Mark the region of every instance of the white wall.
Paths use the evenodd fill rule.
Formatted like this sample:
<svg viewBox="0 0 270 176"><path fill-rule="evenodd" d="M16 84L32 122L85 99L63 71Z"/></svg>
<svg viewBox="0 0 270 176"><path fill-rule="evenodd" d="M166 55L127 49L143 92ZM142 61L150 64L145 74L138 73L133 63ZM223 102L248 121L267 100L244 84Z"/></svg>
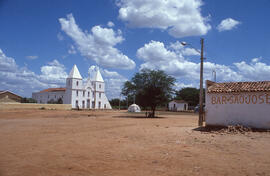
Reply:
<svg viewBox="0 0 270 176"><path fill-rule="evenodd" d="M215 93L206 93L206 111L205 115L206 125L220 125L225 126L232 125L236 125L238 124L255 128L270 128L270 92L251 92L247 93L234 93L236 94L228 93L219 94Z"/></svg>
<svg viewBox="0 0 270 176"><path fill-rule="evenodd" d="M169 110L173 111L177 110L175 111L183 111L188 109L188 104L186 103L178 103L174 101L171 101L169 104ZM174 103L176 108L175 110L174 108ZM186 109L184 108L185 106L186 104Z"/></svg>
<svg viewBox="0 0 270 176"><path fill-rule="evenodd" d="M32 94L32 98L36 100L37 102L38 103L43 104L47 104L48 101L52 99L55 101L56 101L60 98L62 98L63 102L65 98L65 91L57 91L55 92L45 92L39 93L41 92L33 93Z"/></svg>

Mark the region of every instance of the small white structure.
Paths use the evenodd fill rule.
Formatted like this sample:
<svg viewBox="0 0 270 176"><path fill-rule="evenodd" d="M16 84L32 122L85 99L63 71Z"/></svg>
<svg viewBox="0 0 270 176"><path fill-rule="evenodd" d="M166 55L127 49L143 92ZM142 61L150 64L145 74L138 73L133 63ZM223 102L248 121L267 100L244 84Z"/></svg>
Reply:
<svg viewBox="0 0 270 176"><path fill-rule="evenodd" d="M74 65L69 75L66 80L66 88L51 88L40 91L41 92L32 93L32 98L36 100L39 103L47 103L52 100L57 102L60 98L63 102L63 104L71 104L72 108L89 109L112 109L110 104L105 94L105 84L98 67L93 67L95 72L92 72L86 82L84 83L79 71L76 65Z"/></svg>
<svg viewBox="0 0 270 176"><path fill-rule="evenodd" d="M169 110L172 111L183 111L188 110L188 103L183 100L174 100L170 102L169 103Z"/></svg>
<svg viewBox="0 0 270 176"><path fill-rule="evenodd" d="M139 106L135 104L133 104L128 107L128 112L141 112L141 110Z"/></svg>
<svg viewBox="0 0 270 176"><path fill-rule="evenodd" d="M207 88L206 89L206 107L205 117L206 125L218 125L222 126L235 125L241 125L256 128L261 128L270 129L270 81L254 82L239 82L217 83L209 81L206 81Z"/></svg>

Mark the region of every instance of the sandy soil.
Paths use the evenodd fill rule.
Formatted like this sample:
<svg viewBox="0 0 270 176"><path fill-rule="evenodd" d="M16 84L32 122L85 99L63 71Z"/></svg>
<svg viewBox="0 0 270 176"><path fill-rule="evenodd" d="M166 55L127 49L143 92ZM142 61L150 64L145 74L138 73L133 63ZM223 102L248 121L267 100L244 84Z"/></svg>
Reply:
<svg viewBox="0 0 270 176"><path fill-rule="evenodd" d="M141 115L130 114L123 111L107 111L103 112L91 111L67 111L45 110L14 110L10 111L0 111L0 176L68 176L165 176L194 175L260 175L270 175L270 132L251 132L244 134L228 134L212 132L202 132L197 129L197 115L180 113L160 113L160 118L145 118Z"/></svg>

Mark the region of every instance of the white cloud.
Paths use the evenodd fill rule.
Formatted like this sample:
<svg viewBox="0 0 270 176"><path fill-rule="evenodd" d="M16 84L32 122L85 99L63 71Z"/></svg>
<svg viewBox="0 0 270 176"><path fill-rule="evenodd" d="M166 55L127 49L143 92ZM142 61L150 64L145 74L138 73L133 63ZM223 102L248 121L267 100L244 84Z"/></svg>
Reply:
<svg viewBox="0 0 270 176"><path fill-rule="evenodd" d="M60 41L64 40L64 38L62 34L60 33L58 33L57 36L58 40Z"/></svg>
<svg viewBox="0 0 270 176"><path fill-rule="evenodd" d="M113 71L109 71L105 69L102 72L102 73L104 76L104 80L106 84L106 94L108 98L108 99L119 98L124 82L128 80L127 78L123 76L118 73Z"/></svg>
<svg viewBox="0 0 270 176"><path fill-rule="evenodd" d="M26 56L27 59L34 60L38 58L38 56L37 55L33 55L31 56Z"/></svg>
<svg viewBox="0 0 270 176"><path fill-rule="evenodd" d="M151 43L146 44L141 48L137 49L137 57L143 60L145 62L140 65L140 69L146 68L153 69L158 69L163 70L168 74L173 76L187 84L197 85L199 80L200 68L200 64L198 59L198 62L193 62L186 59L181 53L183 48L177 48L178 50L172 49L172 45L166 48L162 42L154 41L149 42ZM270 73L270 65L258 61L260 60L253 59L251 63L241 62L230 65L225 65L217 64L209 62L204 62L204 79L212 80L212 71L215 70L217 75L217 81L249 81L268 80Z"/></svg>
<svg viewBox="0 0 270 176"><path fill-rule="evenodd" d="M69 54L76 54L77 53L75 47L72 45L71 45L68 51Z"/></svg>
<svg viewBox="0 0 270 176"><path fill-rule="evenodd" d="M6 56L0 48L0 71L3 72L13 72L17 70L17 66L15 60L13 58L9 57Z"/></svg>
<svg viewBox="0 0 270 176"><path fill-rule="evenodd" d="M252 61L254 63L258 62L263 58L260 57L258 58L253 58Z"/></svg>
<svg viewBox="0 0 270 176"><path fill-rule="evenodd" d="M234 64L237 68L238 69L238 73L244 77L246 81L259 80L269 80L270 70L270 65L268 65L264 63L257 61L251 60L254 62L249 63L249 64L244 61L238 63L234 63Z"/></svg>
<svg viewBox="0 0 270 176"><path fill-rule="evenodd" d="M170 48L176 51L179 51L183 49L185 47L180 43L182 42L176 41L175 43L171 43L169 47Z"/></svg>
<svg viewBox="0 0 270 176"><path fill-rule="evenodd" d="M181 79L180 82L176 82L174 88L174 89L179 90L183 88L190 87L197 87L197 85L191 84L186 84L181 82Z"/></svg>
<svg viewBox="0 0 270 176"><path fill-rule="evenodd" d="M187 56L192 56L192 55L196 56L200 55L200 51L196 49L187 47L188 46L185 46L178 41L174 42L176 43L171 43L168 48L169 49L171 49L175 51L173 52Z"/></svg>
<svg viewBox="0 0 270 176"><path fill-rule="evenodd" d="M110 21L107 23L108 28L109 27L114 27L114 23Z"/></svg>
<svg viewBox="0 0 270 176"><path fill-rule="evenodd" d="M197 36L201 35L205 35L212 27L208 24L208 17L204 17L201 15L200 8L203 4L201 0L118 0L116 4L120 7L119 12L119 18L122 20L127 22L130 27L147 28L158 28L164 30L168 30L169 34L175 37Z"/></svg>
<svg viewBox="0 0 270 176"><path fill-rule="evenodd" d="M11 91L17 93L22 96L31 96L32 92L37 91L50 87L55 87L64 86L65 81L64 77L66 77L65 67L56 60L55 60L47 65L41 67L41 75L39 75L30 70L26 67L19 67L16 63L15 59L12 58L5 55L3 51L0 48L0 85L1 89L6 89Z"/></svg>
<svg viewBox="0 0 270 176"><path fill-rule="evenodd" d="M108 99L119 98L123 84L124 84L124 82L128 80L127 78L115 71L110 71L106 69L100 68L99 68L96 66L91 66L88 71L88 72L90 76L91 77L97 68L99 69L104 79L105 83L105 89L106 95Z"/></svg>
<svg viewBox="0 0 270 176"><path fill-rule="evenodd" d="M238 21L231 18L228 18L221 21L221 22L217 27L217 28L219 32L229 30L231 30L237 27L241 22Z"/></svg>
<svg viewBox="0 0 270 176"><path fill-rule="evenodd" d="M201 54L193 48L185 48L184 50L183 48L182 54L187 56L196 55L197 55L197 56Z"/></svg>
<svg viewBox="0 0 270 176"><path fill-rule="evenodd" d="M62 30L69 36L74 40L78 49L82 55L86 57L95 61L99 65L106 68L134 69L136 63L127 56L120 52L115 46L123 41L124 39L121 34L121 31L116 32L110 28L103 28L100 26L96 26L92 27L91 32L86 31L84 32L78 27L72 14L68 14L66 18L60 18L59 21L61 25Z"/></svg>
<svg viewBox="0 0 270 176"><path fill-rule="evenodd" d="M60 64L56 59L51 62L47 63L49 64L41 67L41 73L43 73L39 76L41 81L42 81L48 84L60 84L58 83L64 84L68 75L67 74L65 71L65 66L61 64Z"/></svg>

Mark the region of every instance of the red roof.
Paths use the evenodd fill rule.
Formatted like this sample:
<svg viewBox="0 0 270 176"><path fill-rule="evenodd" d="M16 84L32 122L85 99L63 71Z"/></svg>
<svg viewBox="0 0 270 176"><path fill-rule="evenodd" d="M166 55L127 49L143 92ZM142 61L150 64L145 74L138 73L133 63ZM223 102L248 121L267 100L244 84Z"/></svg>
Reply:
<svg viewBox="0 0 270 176"><path fill-rule="evenodd" d="M177 103L188 103L186 101L182 100L172 100L171 103L173 101Z"/></svg>
<svg viewBox="0 0 270 176"><path fill-rule="evenodd" d="M45 89L41 91L40 92L40 93L47 92L51 92L64 91L67 89L65 88L47 88L49 89Z"/></svg>
<svg viewBox="0 0 270 176"><path fill-rule="evenodd" d="M270 91L270 81L249 82L234 82L218 83L210 82L209 80L207 92L210 93L222 93L241 92L259 92Z"/></svg>

